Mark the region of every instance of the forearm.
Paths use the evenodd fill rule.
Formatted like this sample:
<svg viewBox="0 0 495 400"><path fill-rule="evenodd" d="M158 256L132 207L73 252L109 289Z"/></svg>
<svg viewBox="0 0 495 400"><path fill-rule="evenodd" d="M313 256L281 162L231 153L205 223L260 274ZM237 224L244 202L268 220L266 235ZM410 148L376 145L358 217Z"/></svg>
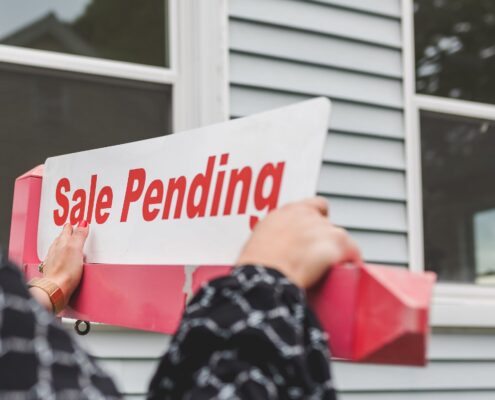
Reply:
<svg viewBox="0 0 495 400"><path fill-rule="evenodd" d="M330 361L326 337L319 327L317 320L306 306L304 293L277 271L261 267L245 266L235 270L232 275L212 281L195 296L187 308L180 327L171 344L169 351L162 360L150 388L151 398L161 398L170 399L186 397L218 395L226 386L232 390L231 396L239 398L286 398L289 390L302 393L300 399L322 394L321 398L334 399L335 394L331 384L329 365Z"/></svg>
<svg viewBox="0 0 495 400"><path fill-rule="evenodd" d="M2 321L0 332L0 383L1 398L29 398L42 389L47 398L69 398L92 397L85 394L91 393L96 398L121 399L112 381L96 364L90 357L59 324L52 315L52 306L47 293L36 287L28 289L18 268L3 260L0 253L0 314Z"/></svg>
<svg viewBox="0 0 495 400"><path fill-rule="evenodd" d="M30 287L29 291L32 297L38 301L42 306L45 309L49 312L53 312L53 306L51 302L48 294L43 290L37 287Z"/></svg>

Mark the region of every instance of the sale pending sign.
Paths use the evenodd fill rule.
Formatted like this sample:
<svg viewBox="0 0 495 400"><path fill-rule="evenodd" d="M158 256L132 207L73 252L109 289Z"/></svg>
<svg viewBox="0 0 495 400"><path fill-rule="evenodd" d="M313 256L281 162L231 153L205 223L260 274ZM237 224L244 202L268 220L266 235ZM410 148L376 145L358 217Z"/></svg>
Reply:
<svg viewBox="0 0 495 400"><path fill-rule="evenodd" d="M330 112L330 102L323 97L252 116L202 128L158 138L50 158L45 162L38 234L38 257L44 260L50 245L65 223L75 224L84 219L90 223L91 231L85 248L86 262L112 264L233 264L256 222L273 209L287 203L315 195Z"/></svg>

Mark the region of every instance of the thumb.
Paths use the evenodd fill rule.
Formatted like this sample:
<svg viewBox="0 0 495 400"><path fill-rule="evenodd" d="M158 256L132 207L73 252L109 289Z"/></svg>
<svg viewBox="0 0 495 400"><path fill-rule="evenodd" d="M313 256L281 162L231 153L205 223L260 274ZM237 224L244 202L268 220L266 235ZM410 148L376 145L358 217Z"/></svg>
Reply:
<svg viewBox="0 0 495 400"><path fill-rule="evenodd" d="M81 221L78 225L73 231L72 238L81 248L82 249L88 236L89 232L89 225L87 221Z"/></svg>

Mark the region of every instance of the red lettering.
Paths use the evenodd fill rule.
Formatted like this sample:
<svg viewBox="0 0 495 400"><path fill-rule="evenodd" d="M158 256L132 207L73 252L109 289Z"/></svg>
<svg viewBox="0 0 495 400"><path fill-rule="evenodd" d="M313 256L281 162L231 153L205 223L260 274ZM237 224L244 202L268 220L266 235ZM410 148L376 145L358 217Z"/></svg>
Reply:
<svg viewBox="0 0 495 400"><path fill-rule="evenodd" d="M280 162L275 166L271 163L266 164L261 170L258 176L255 188L254 202L257 210L261 211L266 208L268 212L277 206L283 174L285 162ZM265 183L268 178L271 178L272 182L270 193L266 196L263 194ZM253 229L258 221L258 217L254 216L250 216L250 228Z"/></svg>
<svg viewBox="0 0 495 400"><path fill-rule="evenodd" d="M217 181L216 179L214 194L212 206L210 214L212 216L217 216L220 202L223 185L225 173L225 171L220 171L217 175ZM220 161L221 166L228 164L229 153L226 154L222 154Z"/></svg>
<svg viewBox="0 0 495 400"><path fill-rule="evenodd" d="M101 212L108 209L112 207L113 197L113 192L110 186L104 186L99 193L96 201L95 214L95 220L97 224L102 224L106 222L110 214L109 212Z"/></svg>
<svg viewBox="0 0 495 400"><path fill-rule="evenodd" d="M271 163L266 164L261 170L258 176L255 189L255 194L254 198L255 202L255 207L260 211L265 208L271 210L277 206L280 189L284 170L285 162L280 162L275 166ZM265 197L263 193L265 183L268 178L271 178L272 184L270 193Z"/></svg>
<svg viewBox="0 0 495 400"><path fill-rule="evenodd" d="M251 183L252 175L252 171L251 167L244 167L242 170L234 169L231 173L227 192L227 196L225 204L224 215L230 215L232 208L236 188L239 182L242 182L242 188L241 197L239 202L238 213L242 214L246 212L248 197Z"/></svg>
<svg viewBox="0 0 495 400"><path fill-rule="evenodd" d="M250 229L253 230L258 222L259 222L259 218L256 216L250 216L249 223Z"/></svg>
<svg viewBox="0 0 495 400"><path fill-rule="evenodd" d="M77 225L81 221L82 221L84 217L84 213L86 205L86 193L83 189L79 189L74 192L72 197L72 201L76 203L72 207L70 214L70 222L73 226Z"/></svg>
<svg viewBox="0 0 495 400"><path fill-rule="evenodd" d="M153 180L150 184L145 194L143 202L143 217L145 221L151 221L155 219L159 213L159 208L150 209L150 206L162 203L163 195L163 185L162 181L158 180Z"/></svg>
<svg viewBox="0 0 495 400"><path fill-rule="evenodd" d="M90 223L92 222L92 218L95 200L95 196L97 180L97 175L92 175L91 178L90 188L88 206L86 221Z"/></svg>
<svg viewBox="0 0 495 400"><path fill-rule="evenodd" d="M127 184L126 191L124 197L124 202L121 215L120 221L125 222L127 221L130 204L138 200L140 197L143 191L146 177L146 173L144 169L140 168L138 169L134 169L129 171ZM135 183L138 183L135 189Z"/></svg>
<svg viewBox="0 0 495 400"><path fill-rule="evenodd" d="M185 194L186 186L186 179L183 175L178 178L173 178L169 180L164 208L162 216L162 219L168 219L169 217L171 205L174 193L177 191L177 195L176 206L174 216L175 220L176 219L180 218Z"/></svg>
<svg viewBox="0 0 495 400"><path fill-rule="evenodd" d="M65 224L69 213L69 199L61 192L63 191L67 192L70 191L70 182L67 178L63 178L57 183L55 197L57 203L61 208L61 210L54 210L53 212L54 222L57 226L61 226Z"/></svg>
<svg viewBox="0 0 495 400"><path fill-rule="evenodd" d="M216 156L210 156L208 159L207 166L205 174L197 174L194 178L189 189L187 204L187 215L189 218L200 217L204 217L206 211L206 207L208 199L208 195L211 183L213 170ZM195 203L196 191L201 187L201 196L199 201L197 205Z"/></svg>
<svg viewBox="0 0 495 400"><path fill-rule="evenodd" d="M139 168L129 170L120 218L121 223L129 219L131 204L141 202L142 219L149 222L158 219L160 214L163 220L181 218L183 207L188 218L205 217L210 197L212 197L210 216L217 216L223 206L223 216L247 213L249 201L253 200L255 211L267 212L277 207L279 199L285 165L285 162L271 163L265 164L256 176L251 166L247 166L226 171L226 166L229 160L229 154L225 153L220 156L209 156L204 170L192 177L191 184L187 186L187 178L183 176L168 179L168 183L158 178L147 184L145 169ZM109 219L113 202L113 191L111 186L105 186L98 190L97 174L91 176L89 191L81 188L71 192L70 179L62 178L57 184L55 194L57 206L53 211L54 222L59 227L68 221L74 226L83 219L90 221L93 217L96 224L104 224ZM258 215L249 215L249 225L252 230L258 221ZM214 170L217 158L219 158L218 170ZM228 186L225 181L227 172L229 172ZM226 185L226 193L224 198L223 189ZM136 214L132 218L141 218Z"/></svg>

